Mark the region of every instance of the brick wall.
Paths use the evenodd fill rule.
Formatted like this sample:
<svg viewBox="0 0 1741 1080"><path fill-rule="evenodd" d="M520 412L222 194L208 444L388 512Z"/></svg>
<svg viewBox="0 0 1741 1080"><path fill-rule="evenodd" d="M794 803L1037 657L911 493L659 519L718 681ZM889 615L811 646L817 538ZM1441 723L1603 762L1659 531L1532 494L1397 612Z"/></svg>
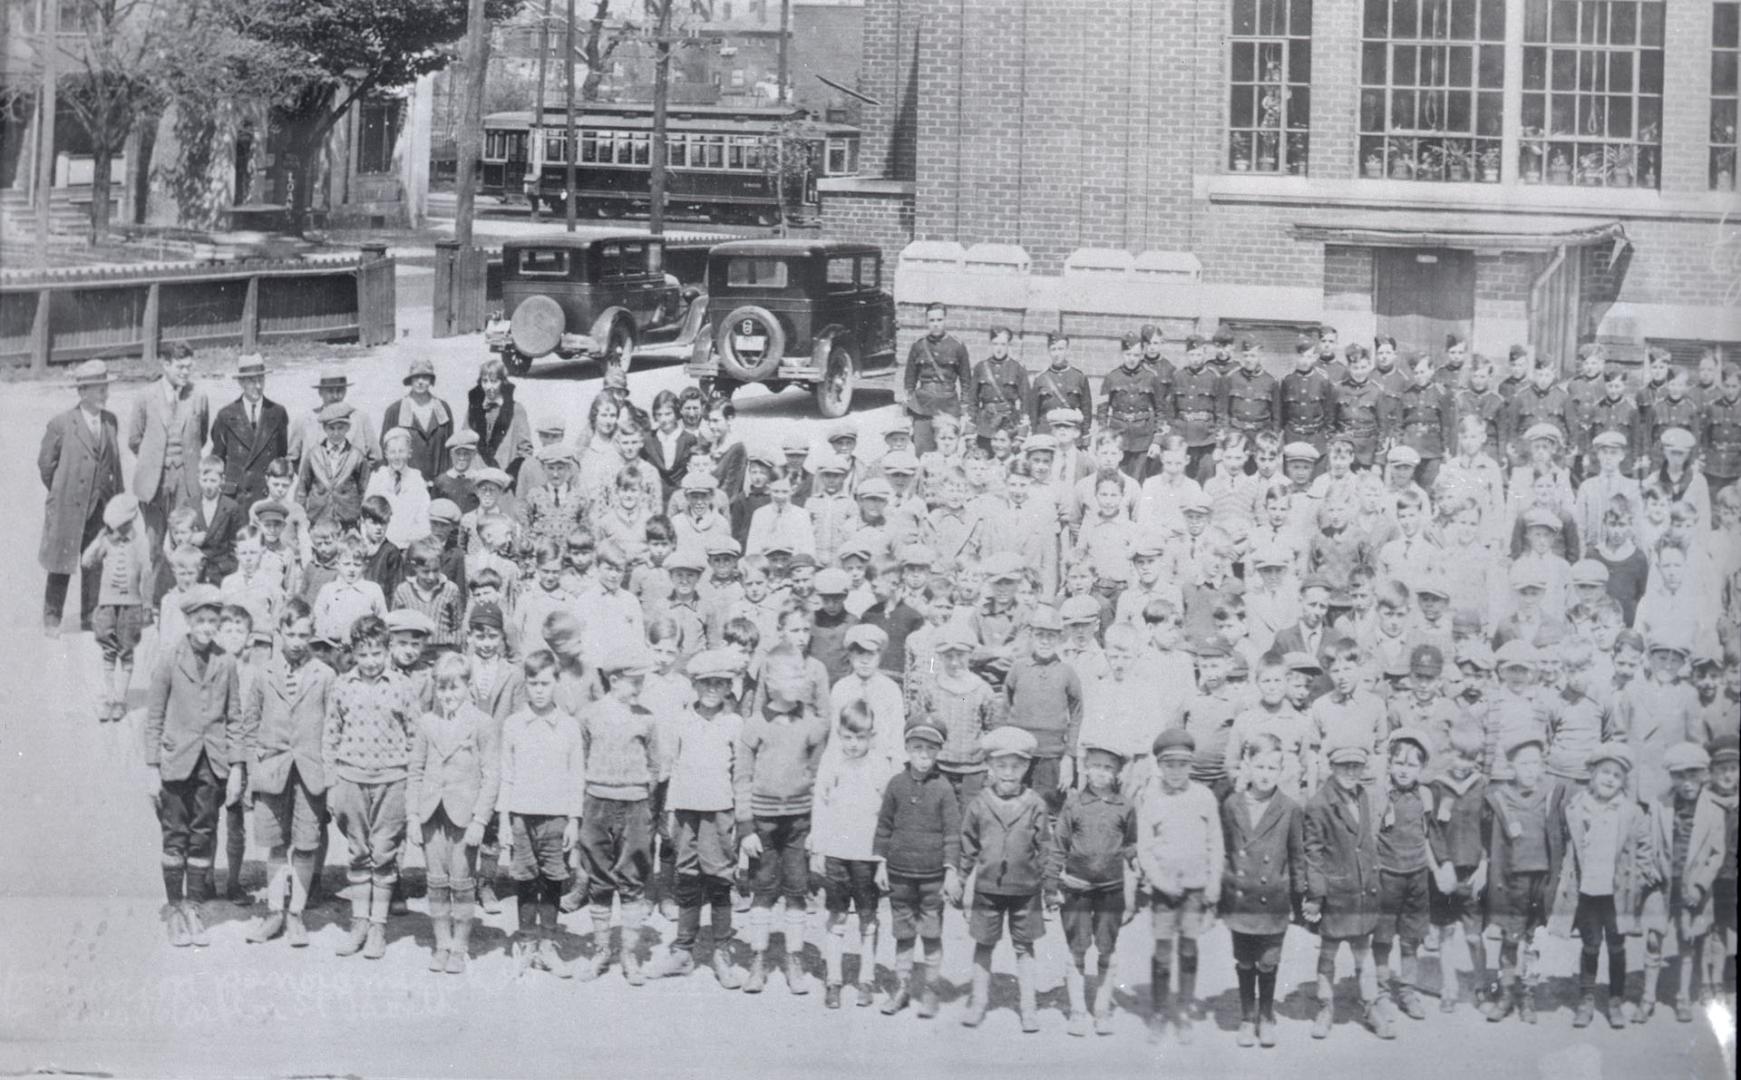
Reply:
<svg viewBox="0 0 1741 1080"><path fill-rule="evenodd" d="M1371 306L1374 287L1372 249L1361 247L1325 245L1323 287L1326 308L1365 310Z"/></svg>
<svg viewBox="0 0 1741 1080"><path fill-rule="evenodd" d="M910 180L915 176L917 104L916 86L919 73L919 0L864 0L861 77L865 93L882 104L864 109L860 167L864 176Z"/></svg>
<svg viewBox="0 0 1741 1080"><path fill-rule="evenodd" d="M886 277L891 276L899 254L913 238L914 210L912 197L904 193L876 193L823 191L820 198L821 222L820 234L831 239L848 239L876 244L882 249Z"/></svg>

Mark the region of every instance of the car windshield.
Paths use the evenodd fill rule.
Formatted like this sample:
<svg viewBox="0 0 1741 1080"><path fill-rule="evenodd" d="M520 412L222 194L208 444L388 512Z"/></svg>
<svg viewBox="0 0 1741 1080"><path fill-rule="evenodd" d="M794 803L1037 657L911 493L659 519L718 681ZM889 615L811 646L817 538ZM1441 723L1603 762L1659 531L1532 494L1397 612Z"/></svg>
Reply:
<svg viewBox="0 0 1741 1080"><path fill-rule="evenodd" d="M784 289L788 282L788 267L786 261L770 258L745 258L730 258L726 268L726 283L728 287L754 287L770 289Z"/></svg>
<svg viewBox="0 0 1741 1080"><path fill-rule="evenodd" d="M527 276L566 276L569 266L569 252L561 249L525 249L520 252L518 267L520 274Z"/></svg>

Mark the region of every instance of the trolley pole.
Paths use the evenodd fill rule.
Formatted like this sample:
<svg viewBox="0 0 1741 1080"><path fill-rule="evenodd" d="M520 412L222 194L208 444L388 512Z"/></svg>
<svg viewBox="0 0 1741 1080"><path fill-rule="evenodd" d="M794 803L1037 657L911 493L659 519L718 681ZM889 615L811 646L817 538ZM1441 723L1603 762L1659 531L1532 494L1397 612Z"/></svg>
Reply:
<svg viewBox="0 0 1741 1080"><path fill-rule="evenodd" d="M566 142L565 165L565 228L572 233L576 228L577 195L576 158L578 151L576 132L576 94L574 53L575 49L575 0L566 0L566 18L564 51L566 74L565 97L565 138Z"/></svg>
<svg viewBox="0 0 1741 1080"><path fill-rule="evenodd" d="M530 217L535 222L542 219L542 203L540 198L543 149L544 100L549 46L549 30L552 0L544 0L542 16L539 26L537 74L537 94L534 104L533 130L531 135L532 143L527 149L529 169L532 162L539 162L539 168L523 181L529 185Z"/></svg>
<svg viewBox="0 0 1741 1080"><path fill-rule="evenodd" d="M652 121L649 220L649 231L656 236L663 234L668 173L667 164L667 121L671 54L670 22L673 0L659 0L657 27L655 33L655 74Z"/></svg>
<svg viewBox="0 0 1741 1080"><path fill-rule="evenodd" d="M778 50L777 103L783 105L787 103L788 96L790 36L790 18L791 0L780 0L780 22Z"/></svg>

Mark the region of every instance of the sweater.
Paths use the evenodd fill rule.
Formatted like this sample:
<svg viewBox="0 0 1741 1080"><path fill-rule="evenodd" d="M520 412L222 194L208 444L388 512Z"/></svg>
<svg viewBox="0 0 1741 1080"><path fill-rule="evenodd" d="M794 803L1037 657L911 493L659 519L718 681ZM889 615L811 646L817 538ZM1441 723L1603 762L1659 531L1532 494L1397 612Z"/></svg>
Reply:
<svg viewBox="0 0 1741 1080"><path fill-rule="evenodd" d="M496 805L498 812L532 815L580 817L587 780L581 726L572 715L556 707L540 715L527 706L504 720L500 750L500 783Z"/></svg>
<svg viewBox="0 0 1741 1080"><path fill-rule="evenodd" d="M579 716L586 767L585 793L592 797L634 802L648 798L659 774L660 758L654 716L643 706L626 704L613 698L605 698L584 709Z"/></svg>
<svg viewBox="0 0 1741 1080"><path fill-rule="evenodd" d="M920 879L936 879L960 860L961 814L952 783L935 770L922 777L915 777L910 768L905 768L887 781L876 817L872 850L875 857L885 860L891 874Z"/></svg>
<svg viewBox="0 0 1741 1080"><path fill-rule="evenodd" d="M1191 890L1202 890L1211 899L1217 898L1224 865L1224 846L1219 809L1211 791L1195 781L1179 792L1167 792L1157 780L1137 793L1136 849L1138 864L1149 887L1173 897Z"/></svg>
<svg viewBox="0 0 1741 1080"><path fill-rule="evenodd" d="M1081 682L1074 670L1057 656L1047 659L1030 657L1015 661L1005 682L1010 707L1007 724L1027 731L1036 737L1035 757L1058 758L1074 752L1083 712Z"/></svg>
<svg viewBox="0 0 1741 1080"><path fill-rule="evenodd" d="M711 717L704 716L691 706L675 721L670 749L670 771L665 803L667 809L677 811L719 812L733 810L735 779L738 772L737 755L743 721L737 713L724 709Z"/></svg>
<svg viewBox="0 0 1741 1080"><path fill-rule="evenodd" d="M358 783L378 784L407 779L412 729L421 711L410 683L392 670L370 680L354 669L338 679L330 697L322 746L323 759L329 781L335 777Z"/></svg>
<svg viewBox="0 0 1741 1080"><path fill-rule="evenodd" d="M814 781L829 734L829 723L815 712L800 709L787 713L770 712L766 707L743 721L738 743L737 764L733 779L735 809L740 821L748 822L758 817L783 817L808 815L811 810Z"/></svg>
<svg viewBox="0 0 1741 1080"><path fill-rule="evenodd" d="M1057 883L1066 877L1071 879L1070 887L1092 891L1100 891L1122 887L1126 862L1134 856L1136 833L1136 815L1132 803L1116 790L1100 795L1084 787L1071 793L1059 815L1053 835L1053 853L1048 869L1049 882Z"/></svg>

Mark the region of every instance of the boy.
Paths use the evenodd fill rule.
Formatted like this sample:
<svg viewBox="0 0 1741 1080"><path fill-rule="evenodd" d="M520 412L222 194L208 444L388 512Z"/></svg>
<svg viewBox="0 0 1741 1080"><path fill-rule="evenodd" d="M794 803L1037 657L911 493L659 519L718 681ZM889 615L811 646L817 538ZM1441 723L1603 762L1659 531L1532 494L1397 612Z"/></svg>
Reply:
<svg viewBox="0 0 1741 1080"><path fill-rule="evenodd" d="M611 902L614 895L621 900L621 964L625 979L631 987L643 984L638 942L647 912L643 892L652 867L652 791L662 766L653 716L638 700L645 678L652 668L652 657L639 638L619 638L595 663L607 696L582 711L579 718L584 756L585 793L578 844L588 881L595 949L590 966L579 970L582 981L594 980L608 971L613 952L610 943Z"/></svg>
<svg viewBox="0 0 1741 1080"><path fill-rule="evenodd" d="M1372 936L1378 922L1380 877L1377 860L1376 817L1365 786L1371 742L1360 740L1325 741L1331 778L1305 806L1303 837L1307 886L1302 911L1307 924L1316 926L1320 935L1317 988L1319 1006L1310 1031L1315 1040L1329 1037L1334 1017L1334 980L1337 955L1345 942L1353 956L1365 1022L1382 1039L1395 1038L1389 1014L1380 1007L1376 974L1372 968Z"/></svg>
<svg viewBox="0 0 1741 1080"><path fill-rule="evenodd" d="M741 663L732 649L698 651L686 667L696 698L673 727L665 805L672 816L670 828L676 852L674 887L679 915L670 951L657 959L649 972L654 978L687 975L693 970L703 904L711 906L715 974L722 987L733 990L742 985L742 973L731 961L732 880L738 856L732 791L742 720L725 699Z"/></svg>
<svg viewBox="0 0 1741 1080"><path fill-rule="evenodd" d="M245 522L245 517L234 499L224 494L225 466L223 459L213 455L208 455L200 461L198 502L188 507L196 512L194 542L206 557L204 576L209 584L217 584L235 569L234 540L236 532Z"/></svg>
<svg viewBox="0 0 1741 1080"><path fill-rule="evenodd" d="M909 690L912 694L911 720L922 722L944 734L946 740L935 754L938 770L951 787L959 806L969 805L985 783L986 769L981 740L984 734L1001 725L1007 699L968 668L968 659L977 643L970 630L951 619L938 626L929 651L935 655L938 672L928 680L916 672L908 676ZM927 657L922 668L928 673L932 665Z"/></svg>
<svg viewBox="0 0 1741 1080"><path fill-rule="evenodd" d="M1126 762L1123 753L1105 746L1087 743L1082 747L1084 786L1069 795L1053 833L1046 893L1061 896L1061 920L1072 963L1065 971L1070 1012L1068 1033L1078 1037L1087 1035L1091 1023L1098 1034L1111 1034L1112 982L1110 971L1120 926L1135 903L1136 874L1126 874L1126 863L1134 861L1136 822L1133 806L1118 789L1118 777ZM1098 980L1091 1010L1087 1005L1086 955L1091 944L1097 951Z"/></svg>
<svg viewBox="0 0 1741 1080"><path fill-rule="evenodd" d="M1429 823L1434 817L1433 792L1419 783L1431 755L1432 737L1418 729L1400 728L1392 732L1387 745L1388 777L1371 809L1377 822L1376 854L1379 888L1378 920L1373 932L1372 949L1383 1021L1389 1023L1392 967L1389 962L1393 944L1400 953L1396 967L1395 1004L1413 1020L1426 1018L1416 985L1418 951L1427 934L1429 906Z"/></svg>
<svg viewBox="0 0 1741 1080"><path fill-rule="evenodd" d="M338 578L337 559L342 546L343 532L338 520L326 514L311 525L309 531L310 557L296 568L297 595L311 605L315 604L324 585Z"/></svg>
<svg viewBox="0 0 1741 1080"><path fill-rule="evenodd" d="M1075 671L1058 654L1063 622L1053 607L1036 607L1028 619L1030 651L1012 662L1005 686L1009 706L1005 724L1031 733L1036 738L1026 784L1044 798L1051 812L1056 813L1073 782L1073 753L1082 718L1082 682Z"/></svg>
<svg viewBox="0 0 1741 1080"><path fill-rule="evenodd" d="M1007 921L1016 956L1019 1014L1023 1033L1037 1033L1035 941L1044 933L1041 894L1050 832L1046 802L1023 783L1035 758L1036 738L1026 730L1005 725L986 734L982 743L992 779L963 813L957 879L946 883L946 898L959 908L963 897L963 879L971 876L973 897L968 930L975 943L971 996L961 1022L969 1028L981 1024L990 1005L991 961Z"/></svg>
<svg viewBox="0 0 1741 1080"><path fill-rule="evenodd" d="M196 584L181 599L181 610L189 626L185 638L165 644L154 671L148 695L144 735L148 796L154 804L162 833L162 874L167 900L166 919L171 946L208 946L201 905L209 899L219 805L239 797L247 776L239 685L234 660L215 644L222 603L216 587Z"/></svg>
<svg viewBox="0 0 1741 1080"><path fill-rule="evenodd" d="M1467 996L1461 988L1459 975L1451 964L1441 959L1440 1012L1450 1013L1465 995L1476 1001L1484 985L1486 960L1479 901L1487 874L1480 830L1488 781L1480 766L1486 751L1485 735L1475 723L1461 720L1451 726L1442 756L1444 763L1429 783L1429 796L1433 811L1428 834L1432 871L1429 881L1429 919L1442 957L1448 956L1454 930L1461 928L1471 959L1471 989ZM1484 1013L1489 1003L1480 1003Z"/></svg>
<svg viewBox="0 0 1741 1080"><path fill-rule="evenodd" d="M519 974L537 968L569 979L573 971L562 961L556 946L558 905L570 876L567 855L577 847L585 781L584 753L580 723L556 702L558 659L547 649L529 653L522 665L527 704L504 721L500 747L500 783L496 804L499 837L509 854L518 901L518 932L512 937Z"/></svg>
<svg viewBox="0 0 1741 1080"><path fill-rule="evenodd" d="M247 525L237 532L234 546L236 570L223 579L219 590L227 603L239 605L248 610L253 625L265 630L274 624L279 605L283 602L282 575L278 568L265 564L261 533L256 526Z"/></svg>
<svg viewBox="0 0 1741 1080"><path fill-rule="evenodd" d="M411 845L423 848L428 884L428 907L435 943L427 970L462 975L468 962L477 860L499 793L499 725L474 703L470 659L458 654L446 654L436 663L433 676L435 709L423 713L413 728L406 796Z"/></svg>
<svg viewBox="0 0 1741 1080"><path fill-rule="evenodd" d="M825 1008L839 1009L844 978L846 919L856 909L860 943L859 1006L873 1003L878 901L889 881L883 860L875 855L875 837L892 762L873 746L879 741L875 727L882 722L863 699L851 699L836 711L837 725L833 739L841 749L819 767L815 789L810 872L823 876L827 913Z"/></svg>
<svg viewBox="0 0 1741 1080"><path fill-rule="evenodd" d="M350 848L350 884L367 885L363 897L353 901L348 939L336 950L339 956L349 956L361 951L366 959L380 959L385 953L385 926L407 824L405 794L412 728L421 710L408 681L389 669L387 624L373 615L357 619L349 633L352 668L338 679L329 698L322 744L323 771L328 780L331 811Z"/></svg>
<svg viewBox="0 0 1741 1080"><path fill-rule="evenodd" d="M1722 807L1705 792L1711 755L1698 743L1682 742L1672 746L1662 758L1670 783L1669 790L1652 806L1653 844L1665 881L1656 901L1667 905L1663 915L1669 926L1647 924L1645 933L1644 980L1640 1000L1634 1011L1633 1023L1648 1022L1660 995L1664 938L1672 935L1678 959L1678 982L1672 1004L1678 1023L1691 1023L1694 1017L1692 990L1695 970L1704 970L1706 941L1712 923L1711 886L1724 859L1725 828Z"/></svg>
<svg viewBox="0 0 1741 1080"><path fill-rule="evenodd" d="M272 638L264 622L257 647L253 618L245 607L226 603L221 609L217 642L236 662L239 695L237 709L244 707L271 654ZM245 790L240 789L224 802L221 821L225 835L226 875L224 889L217 895L233 904L244 905L251 902L251 898L241 887L240 877L246 850L246 817Z"/></svg>
<svg viewBox="0 0 1741 1080"><path fill-rule="evenodd" d="M1389 728L1383 700L1362 685L1365 657L1360 647L1344 637L1327 652L1331 691L1312 702L1308 714L1317 745L1327 754L1331 746L1363 745L1371 753L1381 746ZM1319 775L1327 775L1330 770L1322 769ZM1365 779L1376 780L1374 772Z"/></svg>
<svg viewBox="0 0 1741 1080"><path fill-rule="evenodd" d="M1500 930L1500 991L1485 1010L1489 1022L1501 1022L1515 1009L1524 1022L1534 1024L1537 1018L1533 983L1542 973L1532 972L1520 979L1520 957L1535 930L1546 924L1552 897L1550 884L1561 863L1565 838L1560 825L1564 788L1544 775L1543 743L1525 735L1504 748L1511 775L1510 782L1489 784L1482 805L1481 836L1486 866L1486 926ZM1471 944L1482 939L1470 936Z"/></svg>
<svg viewBox="0 0 1741 1080"><path fill-rule="evenodd" d="M942 908L945 897L959 895L958 864L961 841L961 813L954 782L936 768L939 753L947 744L947 729L939 721L920 714L905 730L906 767L885 783L876 817L871 853L878 862L876 885L888 894L894 938L897 987L881 1009L886 1016L899 1012L916 996L920 1018L935 1017L939 1007L937 987L941 980ZM873 999L874 981L863 974L873 963L874 923L862 955L858 1002L867 1007ZM923 940L924 964L914 962L914 939Z"/></svg>
<svg viewBox="0 0 1741 1080"><path fill-rule="evenodd" d="M1232 651L1226 639L1218 634L1212 634L1200 640L1196 648L1199 692L1186 702L1180 726L1193 737L1195 750L1189 779L1208 789L1219 798L1232 788L1226 772L1227 746L1234 721L1244 703L1244 696L1235 693L1227 683L1232 659Z"/></svg>
<svg viewBox="0 0 1741 1080"><path fill-rule="evenodd" d="M1710 783L1706 793L1722 813L1722 858L1711 877L1709 907L1713 917L1712 932L1717 938L1706 947L1702 999L1713 1000L1722 992L1732 1013L1734 1005L1734 965L1736 952L1737 896L1737 792L1741 774L1741 741L1732 733L1714 739L1710 747L1711 764ZM1701 883L1707 870L1693 876L1693 884Z"/></svg>
<svg viewBox="0 0 1741 1080"><path fill-rule="evenodd" d="M754 906L750 916L751 967L743 988L746 993L759 993L766 987L768 947L774 902L784 895L787 905L785 978L792 994L805 994L809 988L801 963L807 891L805 847L810 832L813 786L823 750L830 736L828 721L805 701L806 674L800 654L787 644L768 652L757 692L763 703L742 725L733 777L734 800L739 828L746 832L739 846L743 856L756 862Z"/></svg>
<svg viewBox="0 0 1741 1080"><path fill-rule="evenodd" d="M1219 901L1224 852L1219 809L1210 790L1190 779L1198 744L1186 730L1173 727L1162 732L1152 745L1157 775L1136 793L1136 859L1143 887L1149 892L1155 946L1151 961L1151 1038L1159 1040L1170 1021L1181 1044L1191 1042L1198 958L1198 936L1206 929ZM1176 1007L1169 1006L1176 935L1179 981Z"/></svg>
<svg viewBox="0 0 1741 1080"><path fill-rule="evenodd" d="M322 586L312 605L316 655L338 670L347 666L344 655L351 628L357 620L365 616L384 618L388 609L379 587L374 582L363 580L364 557L360 541L352 540L341 543L336 564L338 577Z"/></svg>
<svg viewBox="0 0 1741 1080"><path fill-rule="evenodd" d="M1285 767L1284 748L1272 733L1260 732L1242 744L1241 771L1247 786L1221 803L1220 815L1226 859L1221 912L1231 931L1241 1013L1237 1043L1249 1047L1255 1042L1267 1048L1276 1045L1275 988L1284 935L1304 888L1303 814L1299 803L1277 789Z"/></svg>
<svg viewBox="0 0 1741 1080"><path fill-rule="evenodd" d="M877 626L861 623L849 628L845 641L850 670L848 674L834 683L831 690L829 712L837 716L849 701L862 701L869 710L875 727L875 753L892 767L900 760L901 749L889 729L899 730L905 726L905 704L900 686L880 670L882 654L888 646L888 636Z"/></svg>
<svg viewBox="0 0 1741 1080"><path fill-rule="evenodd" d="M118 722L126 716L126 692L131 680L135 652L143 627L151 621L148 604L151 564L149 545L137 498L124 492L113 496L103 508L103 528L81 555L82 568L100 566L97 601L90 621L103 655L104 671L99 722ZM181 577L200 562L196 549L177 549L194 553L182 556L176 580L183 612L193 581L184 589ZM175 644L159 630L165 653Z"/></svg>
<svg viewBox="0 0 1741 1080"><path fill-rule="evenodd" d="M277 626L277 653L252 685L243 703L242 737L245 745L257 843L267 851L267 914L247 933L249 943L262 943L284 933L291 948L307 947L308 941L303 915L320 865L317 858L329 819L326 799L327 781L322 754L322 740L328 703L336 677L332 669L312 655L313 619L307 604L297 598L286 602Z"/></svg>
<svg viewBox="0 0 1741 1080"><path fill-rule="evenodd" d="M357 519L370 466L363 451L350 436L355 406L341 400L324 405L317 414L324 436L321 442L311 447L301 456L296 486L309 519L314 522L329 513L345 526Z"/></svg>
<svg viewBox="0 0 1741 1080"><path fill-rule="evenodd" d="M438 651L457 651L462 644L463 600L459 586L442 574L442 551L432 536L413 542L409 549L407 561L408 575L395 591L393 598L393 609L410 609L425 615L434 625L430 647Z"/></svg>

